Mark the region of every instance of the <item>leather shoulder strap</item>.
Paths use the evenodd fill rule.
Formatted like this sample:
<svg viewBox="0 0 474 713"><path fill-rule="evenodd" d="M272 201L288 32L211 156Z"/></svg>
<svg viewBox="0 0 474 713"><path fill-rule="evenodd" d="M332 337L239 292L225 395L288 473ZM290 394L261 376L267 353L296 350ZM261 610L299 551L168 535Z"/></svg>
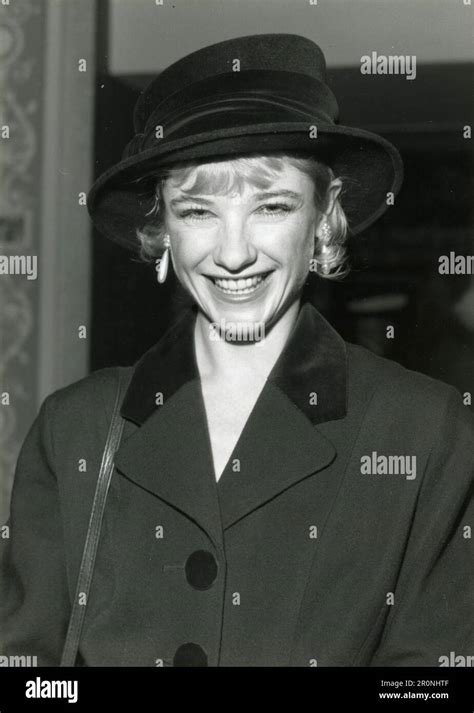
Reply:
<svg viewBox="0 0 474 713"><path fill-rule="evenodd" d="M103 454L86 537L71 615L60 665L65 667L76 665L76 660L89 594L94 568L106 500L114 467L114 457L122 436L124 421L120 414L120 408L124 387L122 373L119 370L119 377L112 417Z"/></svg>

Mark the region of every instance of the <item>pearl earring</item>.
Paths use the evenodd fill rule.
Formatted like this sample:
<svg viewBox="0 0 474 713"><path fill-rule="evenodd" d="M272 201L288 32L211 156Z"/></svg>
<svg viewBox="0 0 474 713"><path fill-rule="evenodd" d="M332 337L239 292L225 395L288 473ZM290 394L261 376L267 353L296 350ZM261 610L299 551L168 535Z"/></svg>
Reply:
<svg viewBox="0 0 474 713"><path fill-rule="evenodd" d="M163 254L161 258L157 262L156 266L157 274L157 281L160 283L164 283L166 279L168 271L169 262L170 244L170 238L169 234L165 234L164 239L164 243L165 249Z"/></svg>

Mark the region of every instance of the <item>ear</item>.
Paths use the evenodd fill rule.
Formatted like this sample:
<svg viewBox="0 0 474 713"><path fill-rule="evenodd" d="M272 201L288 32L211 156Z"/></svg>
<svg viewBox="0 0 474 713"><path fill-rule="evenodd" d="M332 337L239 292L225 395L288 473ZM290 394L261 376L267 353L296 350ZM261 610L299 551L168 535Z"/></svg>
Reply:
<svg viewBox="0 0 474 713"><path fill-rule="evenodd" d="M326 196L326 210L324 211L324 215L329 218L334 208L334 205L342 189L342 181L338 178L333 179L329 185Z"/></svg>
<svg viewBox="0 0 474 713"><path fill-rule="evenodd" d="M320 232L321 227L322 227L327 219L331 224L331 218L334 208L335 203L342 189L342 181L339 179L333 179L330 183L326 195L326 209L323 211L318 211L317 213L316 228L315 233L317 237L321 237Z"/></svg>

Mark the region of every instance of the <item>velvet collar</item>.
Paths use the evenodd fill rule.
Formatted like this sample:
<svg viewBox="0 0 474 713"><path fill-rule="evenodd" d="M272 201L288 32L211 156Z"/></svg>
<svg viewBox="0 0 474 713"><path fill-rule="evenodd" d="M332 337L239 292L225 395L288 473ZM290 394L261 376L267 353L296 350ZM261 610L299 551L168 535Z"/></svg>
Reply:
<svg viewBox="0 0 474 713"><path fill-rule="evenodd" d="M267 379L279 388L306 416L314 424L344 418L347 410L347 388L346 343L310 302L304 301L301 306L296 322L285 346ZM145 353L137 362L121 408L121 415L141 426L157 409L156 394L163 393L163 401L168 400L186 383L200 378L194 348L194 327L197 311L193 308L187 310L156 344ZM313 394L317 394L317 404L314 398Z"/></svg>

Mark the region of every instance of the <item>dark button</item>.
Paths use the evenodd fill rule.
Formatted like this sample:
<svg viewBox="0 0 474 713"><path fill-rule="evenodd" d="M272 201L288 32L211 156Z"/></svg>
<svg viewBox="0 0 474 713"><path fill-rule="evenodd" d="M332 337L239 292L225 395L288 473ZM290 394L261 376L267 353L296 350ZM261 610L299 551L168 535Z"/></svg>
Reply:
<svg viewBox="0 0 474 713"><path fill-rule="evenodd" d="M210 588L217 576L217 563L211 552L199 550L191 554L188 558L185 566L186 578L190 585L196 589L203 590Z"/></svg>
<svg viewBox="0 0 474 713"><path fill-rule="evenodd" d="M173 666L178 667L190 667L194 666L201 667L208 667L207 653L197 644L190 642L180 646L175 653L173 661Z"/></svg>

